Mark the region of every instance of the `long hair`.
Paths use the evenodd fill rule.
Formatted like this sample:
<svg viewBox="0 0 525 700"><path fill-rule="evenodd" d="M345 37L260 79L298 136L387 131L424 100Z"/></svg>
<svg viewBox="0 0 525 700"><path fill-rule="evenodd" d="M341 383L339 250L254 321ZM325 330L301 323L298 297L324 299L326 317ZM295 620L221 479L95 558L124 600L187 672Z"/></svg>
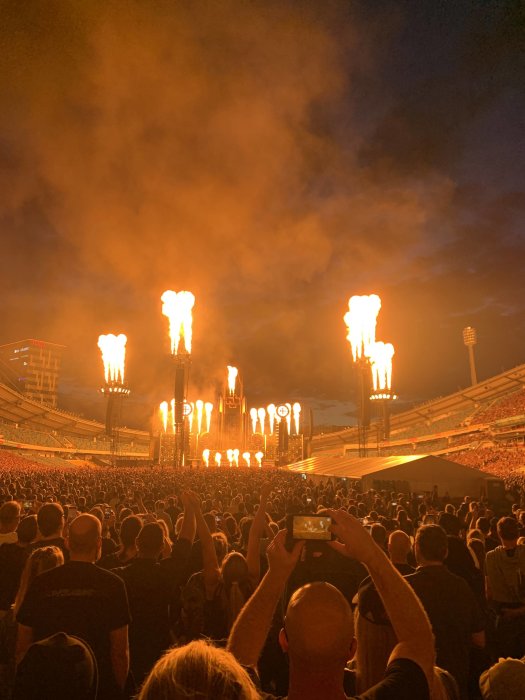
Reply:
<svg viewBox="0 0 525 700"><path fill-rule="evenodd" d="M224 558L221 569L222 580L224 585L224 591L227 603L227 622L228 630L230 630L238 615L253 591L249 578L249 574L246 560L244 556L237 552L231 552Z"/></svg>
<svg viewBox="0 0 525 700"><path fill-rule="evenodd" d="M191 697L195 700L259 700L260 696L246 672L228 651L210 645L201 640L168 651L155 665L143 685L137 700L187 700Z"/></svg>
<svg viewBox="0 0 525 700"><path fill-rule="evenodd" d="M18 591L15 599L14 608L15 617L18 612L24 600L28 590L34 579L40 574L63 564L64 560L63 554L60 548L53 546L46 546L34 550L28 558L22 573Z"/></svg>
<svg viewBox="0 0 525 700"><path fill-rule="evenodd" d="M365 692L383 679L390 655L397 643L397 638L391 625L373 623L362 616L356 608L355 615L355 626L357 642L357 648L355 657L356 679L356 694L361 694ZM452 676L438 667L434 666L433 686L430 690L430 700L459 700L459 693L456 682Z"/></svg>

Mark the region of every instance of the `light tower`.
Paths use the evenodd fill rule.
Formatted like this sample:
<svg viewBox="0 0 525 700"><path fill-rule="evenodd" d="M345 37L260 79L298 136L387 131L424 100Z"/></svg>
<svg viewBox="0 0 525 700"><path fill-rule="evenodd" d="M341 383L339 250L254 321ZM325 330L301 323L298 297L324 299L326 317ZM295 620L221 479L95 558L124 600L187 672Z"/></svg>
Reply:
<svg viewBox="0 0 525 700"><path fill-rule="evenodd" d="M118 431L121 414L122 400L129 395L130 391L124 380L126 346L127 338L123 333L115 337L115 334L99 335L98 346L101 351L104 368L105 384L100 390L107 398L106 417L106 433L111 439L112 466L115 466L115 457L118 450Z"/></svg>
<svg viewBox="0 0 525 700"><path fill-rule="evenodd" d="M375 342L375 332L378 314L381 307L381 299L375 294L352 297L349 300L349 310L343 318L348 329L347 339L351 345L353 360L357 368L359 388L358 423L359 456L367 456L367 434L370 423L370 384L371 372L369 360L372 346Z"/></svg>
<svg viewBox="0 0 525 700"><path fill-rule="evenodd" d="M477 380L477 376L475 364L474 347L477 343L477 333L475 328L469 326L463 329L463 339L464 343L468 350L470 371L471 379L471 383L473 386L478 383Z"/></svg>
<svg viewBox="0 0 525 700"><path fill-rule="evenodd" d="M191 292L183 291L177 293L171 290L166 290L160 299L163 303L162 312L169 320L169 332L171 343L171 353L175 369L174 396L174 433L175 437L174 454L174 466L184 466L186 461L185 407L191 362L193 309L195 301L195 297Z"/></svg>

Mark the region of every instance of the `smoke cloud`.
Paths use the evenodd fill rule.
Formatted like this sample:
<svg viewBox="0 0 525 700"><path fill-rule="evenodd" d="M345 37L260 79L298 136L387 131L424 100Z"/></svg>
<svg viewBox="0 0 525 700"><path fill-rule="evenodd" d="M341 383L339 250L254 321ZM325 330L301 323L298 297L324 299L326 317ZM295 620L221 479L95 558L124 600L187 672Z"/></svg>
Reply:
<svg viewBox="0 0 525 700"><path fill-rule="evenodd" d="M489 199L480 182L468 182L458 169L459 154L476 154L467 126L486 131L501 94L518 84L509 78L509 49L497 42L494 51L501 81L479 86L475 101L462 96L456 111L453 94L486 71L466 19L457 31L455 48L475 46L450 84L445 75L390 79L391 66L404 66L400 45L414 18L379 2L375 16L359 3L329 2L141 2L137 0L20 2L5 0L0 7L3 53L0 86L4 108L0 116L0 215L3 234L0 284L6 312L0 341L38 336L67 346L64 369L71 397L100 382L101 364L95 341L100 333L126 333L128 341L127 377L136 396L135 413L141 421L169 389L168 336L159 298L165 289L190 290L195 294L192 382L205 400L226 377L226 363L239 366L247 391L265 400L283 401L307 396L346 399L351 389L350 360L342 318L350 294L378 292L383 298L377 337L396 345L397 377L411 395L436 390L429 378L442 363L439 351L420 369L414 361L426 342L426 325L445 318L447 342L467 323L482 323L483 313L469 311L490 297L487 332L496 307L510 299L519 280L514 251L522 242L510 235L520 205L517 196L499 192ZM506 261L504 289L489 257L500 247L502 231L509 232L501 251ZM499 14L491 25L494 38L509 31L508 17ZM478 243L479 210L485 211L482 247ZM450 314L458 309L459 292L466 303L452 324ZM449 386L462 373L440 377ZM96 410L96 399L84 403L87 412ZM456 366L461 347L449 356ZM523 315L522 306L508 313Z"/></svg>

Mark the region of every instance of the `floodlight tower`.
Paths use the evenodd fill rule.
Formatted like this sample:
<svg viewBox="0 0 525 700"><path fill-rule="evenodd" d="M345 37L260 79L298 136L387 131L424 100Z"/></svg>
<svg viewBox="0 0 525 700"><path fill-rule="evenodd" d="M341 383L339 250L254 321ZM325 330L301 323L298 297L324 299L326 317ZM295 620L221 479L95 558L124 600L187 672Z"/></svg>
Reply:
<svg viewBox="0 0 525 700"><path fill-rule="evenodd" d="M358 426L359 456L365 457L367 453L367 435L370 424L370 382L371 378L370 357L371 348L375 342L375 332L378 314L381 307L381 301L378 295L373 295L353 296L349 299L349 310L343 318L348 329L347 338L351 345L353 360L358 372L359 393Z"/></svg>
<svg viewBox="0 0 525 700"><path fill-rule="evenodd" d="M107 397L106 418L106 433L111 439L112 466L115 466L118 449L118 430L121 416L122 400L129 395L130 391L124 380L125 360L127 337L123 334L117 335L109 334L99 336L98 345L101 351L104 367L105 383L100 392Z"/></svg>
<svg viewBox="0 0 525 700"><path fill-rule="evenodd" d="M174 433L175 437L174 454L174 466L184 466L186 461L186 433L185 429L186 413L186 400L191 362L193 310L195 298L191 292L183 291L177 293L171 290L166 290L160 299L163 303L162 312L169 320L169 332L171 343L171 353L175 369L174 396Z"/></svg>
<svg viewBox="0 0 525 700"><path fill-rule="evenodd" d="M392 360L394 353L394 348L391 343L375 342L371 349L370 360L372 375L373 390L370 399L379 403L382 409L383 438L388 440L390 436L390 403L398 397L391 391L392 381Z"/></svg>
<svg viewBox="0 0 525 700"><path fill-rule="evenodd" d="M470 371L471 379L471 383L473 386L478 383L475 362L474 351L474 347L477 343L477 333L475 328L469 326L463 329L463 339L464 343L468 350Z"/></svg>

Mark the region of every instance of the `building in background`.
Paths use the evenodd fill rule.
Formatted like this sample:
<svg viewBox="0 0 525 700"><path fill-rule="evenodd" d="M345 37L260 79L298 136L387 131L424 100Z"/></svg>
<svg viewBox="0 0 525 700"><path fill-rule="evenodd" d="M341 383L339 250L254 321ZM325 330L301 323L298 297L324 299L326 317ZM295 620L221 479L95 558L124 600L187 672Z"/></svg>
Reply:
<svg viewBox="0 0 525 700"><path fill-rule="evenodd" d="M28 339L7 344L0 346L0 379L14 388L27 398L47 404L53 407L57 407L57 388L63 350L64 346L44 341L32 339Z"/></svg>

